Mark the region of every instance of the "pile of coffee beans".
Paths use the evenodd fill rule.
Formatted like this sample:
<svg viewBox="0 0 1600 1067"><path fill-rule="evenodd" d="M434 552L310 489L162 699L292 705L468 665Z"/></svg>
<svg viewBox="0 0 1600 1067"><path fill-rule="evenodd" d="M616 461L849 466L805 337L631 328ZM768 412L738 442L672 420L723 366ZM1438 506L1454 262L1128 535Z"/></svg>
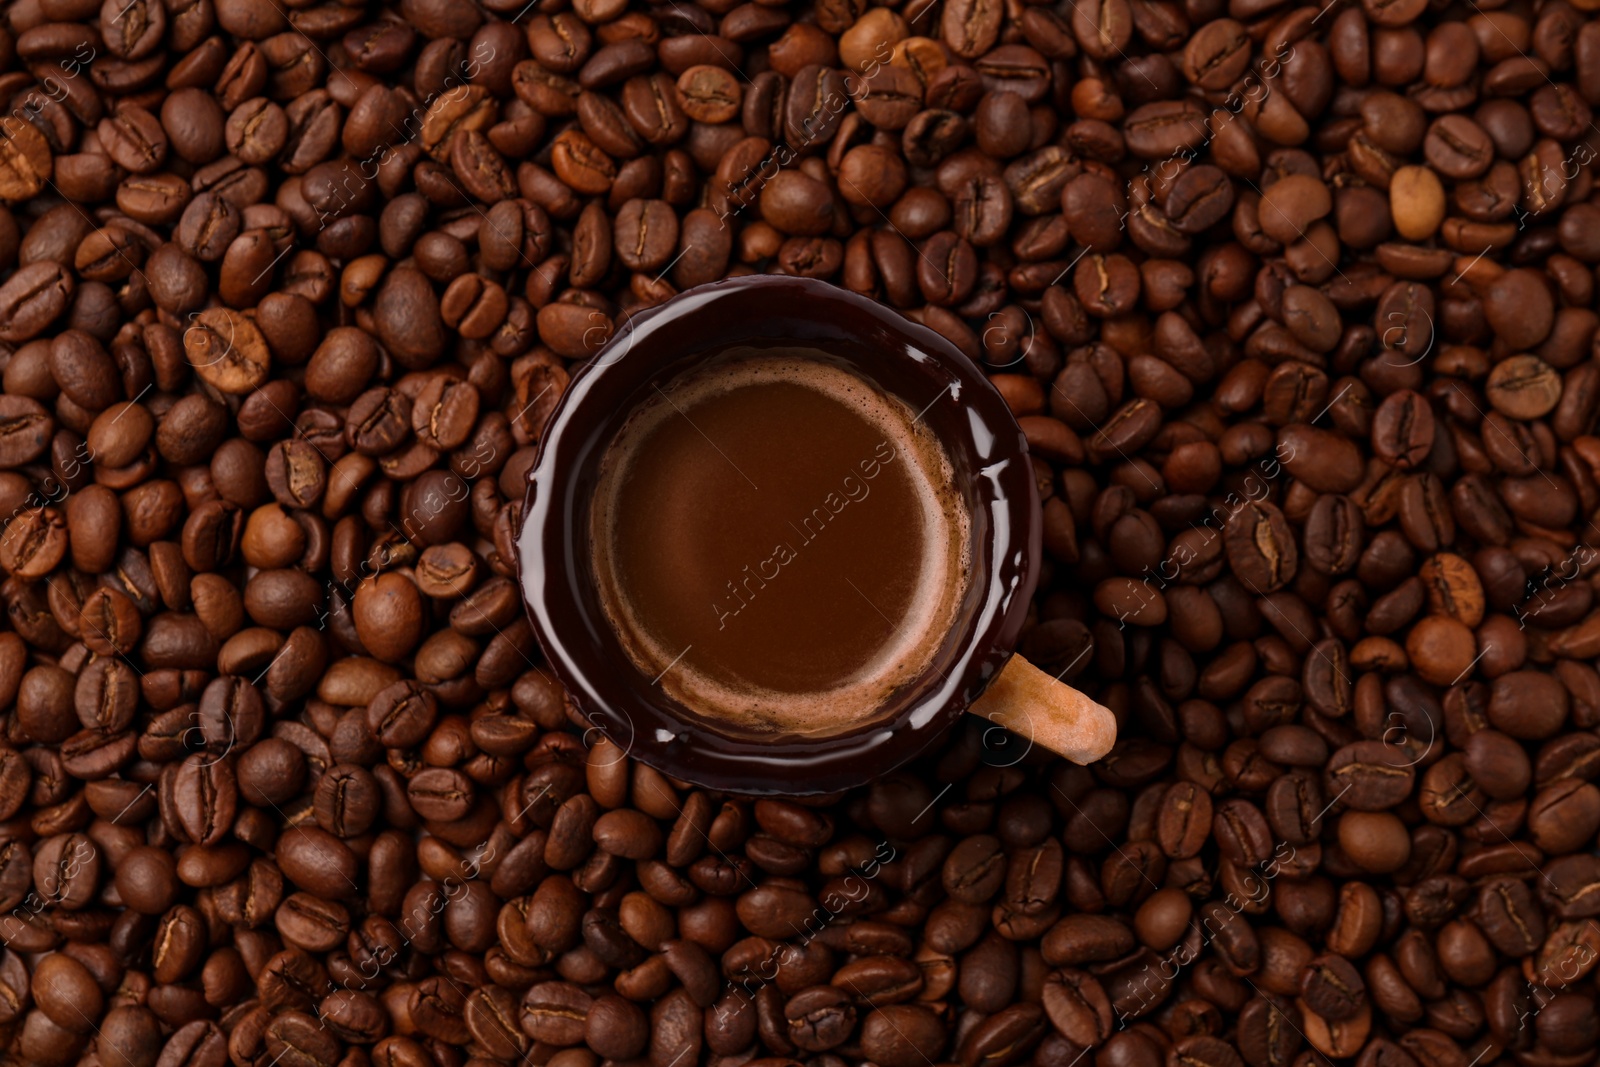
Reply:
<svg viewBox="0 0 1600 1067"><path fill-rule="evenodd" d="M11 0L0 33L0 518L0 944L0 1061L48 1067L490 1067L847 1067L1586 1067L1595 1060L1600 943L1600 527L1600 362L1596 362L1600 33L1595 0L888 0L480 0ZM1047 561L1023 651L1116 709L1124 739L1103 763L1079 769L972 725L934 757L845 797L749 802L673 783L584 726L543 664L520 605L512 558L525 470L569 378L632 314L698 284L758 271L824 278L902 309L987 368L1027 432L1044 507Z"/></svg>

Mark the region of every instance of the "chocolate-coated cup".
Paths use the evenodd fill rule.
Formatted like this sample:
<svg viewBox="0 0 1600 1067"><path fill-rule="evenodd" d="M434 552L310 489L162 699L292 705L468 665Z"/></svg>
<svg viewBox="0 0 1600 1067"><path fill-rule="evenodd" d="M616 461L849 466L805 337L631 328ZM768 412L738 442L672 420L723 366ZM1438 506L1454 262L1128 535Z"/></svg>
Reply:
<svg viewBox="0 0 1600 1067"><path fill-rule="evenodd" d="M1023 434L1005 402L977 367L941 336L868 299L815 280L754 275L702 286L634 316L572 380L544 432L529 483L518 549L521 584L532 624L551 666L593 728L631 756L671 776L712 788L747 794L827 794L862 784L927 751L977 698L1012 657L1036 583L1041 543L1041 511ZM908 405L933 430L945 449L970 517L970 571L956 624L923 674L897 691L867 725L824 737L734 735L695 715L635 667L605 615L591 561L591 503L603 454L631 413L657 389L723 348L767 345L813 346Z"/></svg>

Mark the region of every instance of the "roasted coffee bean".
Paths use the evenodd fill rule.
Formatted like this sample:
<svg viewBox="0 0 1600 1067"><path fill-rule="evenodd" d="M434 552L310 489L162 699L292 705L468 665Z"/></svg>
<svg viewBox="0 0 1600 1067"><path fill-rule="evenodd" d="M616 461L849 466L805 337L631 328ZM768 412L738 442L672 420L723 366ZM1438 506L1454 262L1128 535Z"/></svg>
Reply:
<svg viewBox="0 0 1600 1067"><path fill-rule="evenodd" d="M1158 822L1158 831L1163 850L1172 859L1185 859L1196 856L1210 835L1213 817L1213 806L1210 795L1191 783L1181 782L1171 786L1164 795Z"/></svg>
<svg viewBox="0 0 1600 1067"><path fill-rule="evenodd" d="M1244 1005L1239 1014L1238 1048L1243 1061L1253 1067L1261 1067L1292 1062L1304 1039L1297 1008L1277 997L1257 996Z"/></svg>
<svg viewBox="0 0 1600 1067"><path fill-rule="evenodd" d="M962 0L944 11L942 22L942 36L945 42L957 55L970 59L977 58L990 50L997 42L1001 28L1002 14L1000 8L986 0Z"/></svg>
<svg viewBox="0 0 1600 1067"><path fill-rule="evenodd" d="M1269 503L1250 501L1239 508L1227 521L1224 537L1229 565L1240 581L1259 593L1270 593L1280 588L1293 578L1298 566L1298 547L1281 510Z"/></svg>
<svg viewBox="0 0 1600 1067"><path fill-rule="evenodd" d="M1089 1047L1105 1041L1110 1035L1112 1023L1112 1008L1105 991L1098 980L1086 972L1069 969L1050 973L1044 987L1042 1005L1051 1022L1061 1034L1081 1047Z"/></svg>
<svg viewBox="0 0 1600 1067"><path fill-rule="evenodd" d="M1222 170L1212 166L1203 165L1189 168L1173 185L1166 202L1166 210L1174 229L1183 234L1199 234L1227 216L1232 208L1234 193L1232 182Z"/></svg>
<svg viewBox="0 0 1600 1067"><path fill-rule="evenodd" d="M101 874L103 861L101 851L93 841L79 833L66 833L53 836L41 842L34 850L33 869L33 883L38 893L51 905L71 910L83 908L91 899Z"/></svg>
<svg viewBox="0 0 1600 1067"><path fill-rule="evenodd" d="M1361 1011L1365 998L1365 985L1358 971L1348 960L1336 955L1327 955L1313 959L1302 977L1301 990L1306 1004L1321 1017L1333 1023L1352 1019Z"/></svg>
<svg viewBox="0 0 1600 1067"><path fill-rule="evenodd" d="M1221 18L1207 22L1197 30L1185 45L1182 68L1184 76L1191 82L1205 89L1223 89L1232 86L1250 64L1251 43L1242 25L1231 19Z"/></svg>

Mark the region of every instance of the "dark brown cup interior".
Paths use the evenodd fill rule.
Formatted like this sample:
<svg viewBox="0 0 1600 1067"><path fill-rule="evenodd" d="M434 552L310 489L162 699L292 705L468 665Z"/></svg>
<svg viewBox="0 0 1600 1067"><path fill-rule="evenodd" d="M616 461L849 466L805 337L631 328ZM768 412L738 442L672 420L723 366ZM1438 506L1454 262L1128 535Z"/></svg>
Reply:
<svg viewBox="0 0 1600 1067"><path fill-rule="evenodd" d="M553 414L531 471L518 549L521 586L533 627L551 667L595 729L631 756L671 776L716 789L747 794L819 795L861 785L928 751L1006 663L1016 645L1036 582L1041 540L1040 509L1024 439L1008 407L978 367L938 335L865 298L818 281L755 275L702 286L634 317L572 381ZM723 732L676 701L629 660L605 615L590 566L590 507L601 456L631 412L660 386L721 350L743 345L813 346L919 411L948 452L971 517L971 571L958 622L924 675L895 694L870 724L827 737L754 737Z"/></svg>

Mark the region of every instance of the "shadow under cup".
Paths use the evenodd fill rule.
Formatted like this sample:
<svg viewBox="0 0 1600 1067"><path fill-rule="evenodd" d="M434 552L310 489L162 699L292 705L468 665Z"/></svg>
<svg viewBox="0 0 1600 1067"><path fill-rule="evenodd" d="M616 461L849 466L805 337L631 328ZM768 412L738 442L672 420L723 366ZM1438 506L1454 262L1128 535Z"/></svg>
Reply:
<svg viewBox="0 0 1600 1067"><path fill-rule="evenodd" d="M981 693L1014 651L1036 583L1041 537L1040 508L1024 438L1009 408L978 367L941 336L868 299L815 280L754 275L702 286L635 316L572 380L546 427L529 483L517 552L521 586L532 625L551 667L594 728L628 755L675 778L731 793L795 795L829 793L863 784L928 751ZM897 689L865 725L824 736L739 733L684 706L635 666L607 617L593 571L590 513L602 457L631 413L667 383L731 346L812 347L910 406L942 442L968 512L970 567L954 626L921 676Z"/></svg>

